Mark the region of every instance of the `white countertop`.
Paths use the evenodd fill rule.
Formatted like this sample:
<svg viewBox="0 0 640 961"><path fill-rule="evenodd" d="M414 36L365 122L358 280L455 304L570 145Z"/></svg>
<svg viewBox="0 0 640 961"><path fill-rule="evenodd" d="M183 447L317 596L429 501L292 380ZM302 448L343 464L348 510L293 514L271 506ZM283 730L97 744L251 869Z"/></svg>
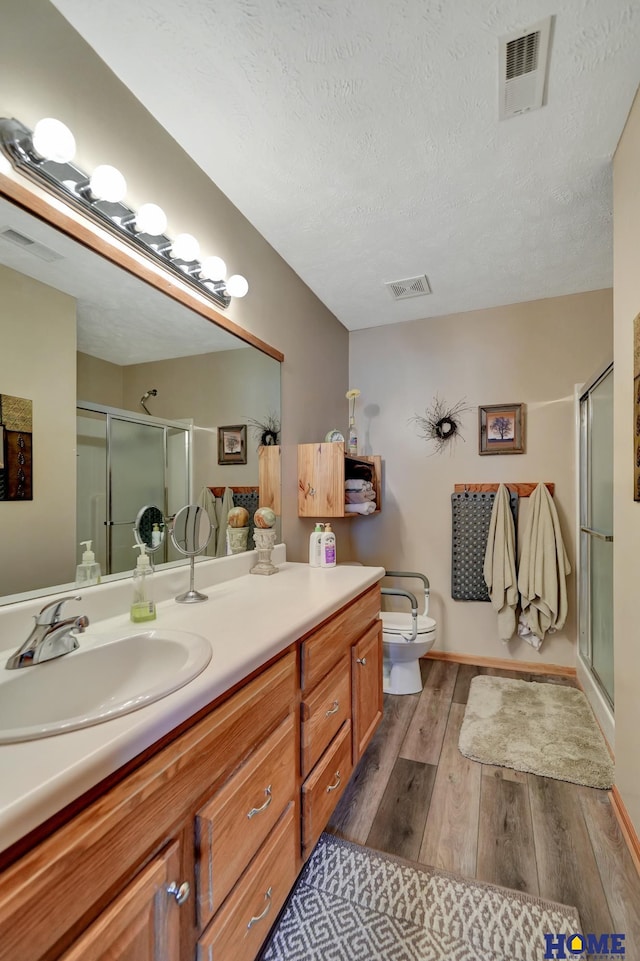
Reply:
<svg viewBox="0 0 640 961"><path fill-rule="evenodd" d="M284 561L276 575L263 577L244 574L222 583L198 583L198 589L210 595L208 601L193 605L178 605L171 599L158 603L156 620L138 627L191 631L207 638L211 644L214 656L202 673L179 690L135 712L86 728L33 741L0 746L0 852L11 845L225 692L381 578L385 573L381 567L339 566L325 570ZM92 631L133 628L127 613L92 623ZM0 653L0 664L16 648Z"/></svg>

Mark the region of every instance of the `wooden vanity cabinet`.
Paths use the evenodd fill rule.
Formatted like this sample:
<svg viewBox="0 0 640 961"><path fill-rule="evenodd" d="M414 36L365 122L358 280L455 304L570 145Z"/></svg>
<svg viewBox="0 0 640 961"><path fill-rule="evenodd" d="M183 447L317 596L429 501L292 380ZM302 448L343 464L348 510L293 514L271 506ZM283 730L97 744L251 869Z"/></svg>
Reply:
<svg viewBox="0 0 640 961"><path fill-rule="evenodd" d="M234 961L253 961L349 779L351 772L380 718L381 664L380 592L376 584L340 610L257 675L132 771L0 874L0 961Z"/></svg>
<svg viewBox="0 0 640 961"><path fill-rule="evenodd" d="M298 516L316 518L372 516L345 511L345 478L352 476L363 476L358 473L358 466L370 469L373 486L376 494L376 514L381 510L382 474L382 463L380 455L350 455L345 452L345 444L340 442L304 444L298 446Z"/></svg>

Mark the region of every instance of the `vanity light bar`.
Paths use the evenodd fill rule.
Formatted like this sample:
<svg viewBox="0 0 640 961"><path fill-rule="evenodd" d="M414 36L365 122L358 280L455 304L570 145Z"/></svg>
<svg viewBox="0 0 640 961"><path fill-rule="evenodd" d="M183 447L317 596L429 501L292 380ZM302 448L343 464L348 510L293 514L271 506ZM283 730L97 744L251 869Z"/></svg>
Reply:
<svg viewBox="0 0 640 961"><path fill-rule="evenodd" d="M34 133L15 119L0 118L0 146L15 168L39 185L44 187L96 223L172 272L187 284L213 300L218 307L228 308L232 296L240 297L245 295L248 289L247 281L239 275L234 275L227 280L207 280L202 264L195 260L199 255L197 241L185 233L172 240L162 232L156 235L140 232L139 225L144 226L145 222L165 229L166 221L160 208L150 204L143 205L137 213L122 202L126 186L124 179L116 168L100 167L91 177L72 163L74 142L70 132L61 122L48 120L46 124L59 124L59 129L53 128L53 134L66 131L68 148L60 153L51 152L57 159L49 159L38 152L34 143ZM35 130L35 142L41 149L46 150L38 129L44 121L40 121ZM224 262L220 260L221 274L225 272ZM184 257L194 255L192 260L181 259L180 252ZM100 183L100 189L91 189L96 183ZM95 175L99 170L101 175L97 180ZM108 196L115 199L100 199Z"/></svg>

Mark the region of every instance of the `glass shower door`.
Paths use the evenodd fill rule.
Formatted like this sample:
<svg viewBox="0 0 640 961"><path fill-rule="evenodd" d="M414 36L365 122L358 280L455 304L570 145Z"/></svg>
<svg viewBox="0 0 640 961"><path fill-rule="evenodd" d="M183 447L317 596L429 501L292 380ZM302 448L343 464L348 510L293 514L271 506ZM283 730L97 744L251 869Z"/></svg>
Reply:
<svg viewBox="0 0 640 961"><path fill-rule="evenodd" d="M612 706L614 702L613 616L613 368L611 367L588 388L580 399L581 440L580 445L580 522L581 526L580 635L580 650L600 688Z"/></svg>

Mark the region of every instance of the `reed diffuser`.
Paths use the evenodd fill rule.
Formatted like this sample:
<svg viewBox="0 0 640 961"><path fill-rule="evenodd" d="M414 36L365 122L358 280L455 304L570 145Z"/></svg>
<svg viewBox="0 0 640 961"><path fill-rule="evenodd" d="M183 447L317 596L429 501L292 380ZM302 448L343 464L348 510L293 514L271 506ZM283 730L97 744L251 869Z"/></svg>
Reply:
<svg viewBox="0 0 640 961"><path fill-rule="evenodd" d="M355 418L355 404L356 398L360 396L361 391L358 389L351 389L346 392L346 397L349 402L349 427L347 447L347 452L352 455L358 455L358 436Z"/></svg>

